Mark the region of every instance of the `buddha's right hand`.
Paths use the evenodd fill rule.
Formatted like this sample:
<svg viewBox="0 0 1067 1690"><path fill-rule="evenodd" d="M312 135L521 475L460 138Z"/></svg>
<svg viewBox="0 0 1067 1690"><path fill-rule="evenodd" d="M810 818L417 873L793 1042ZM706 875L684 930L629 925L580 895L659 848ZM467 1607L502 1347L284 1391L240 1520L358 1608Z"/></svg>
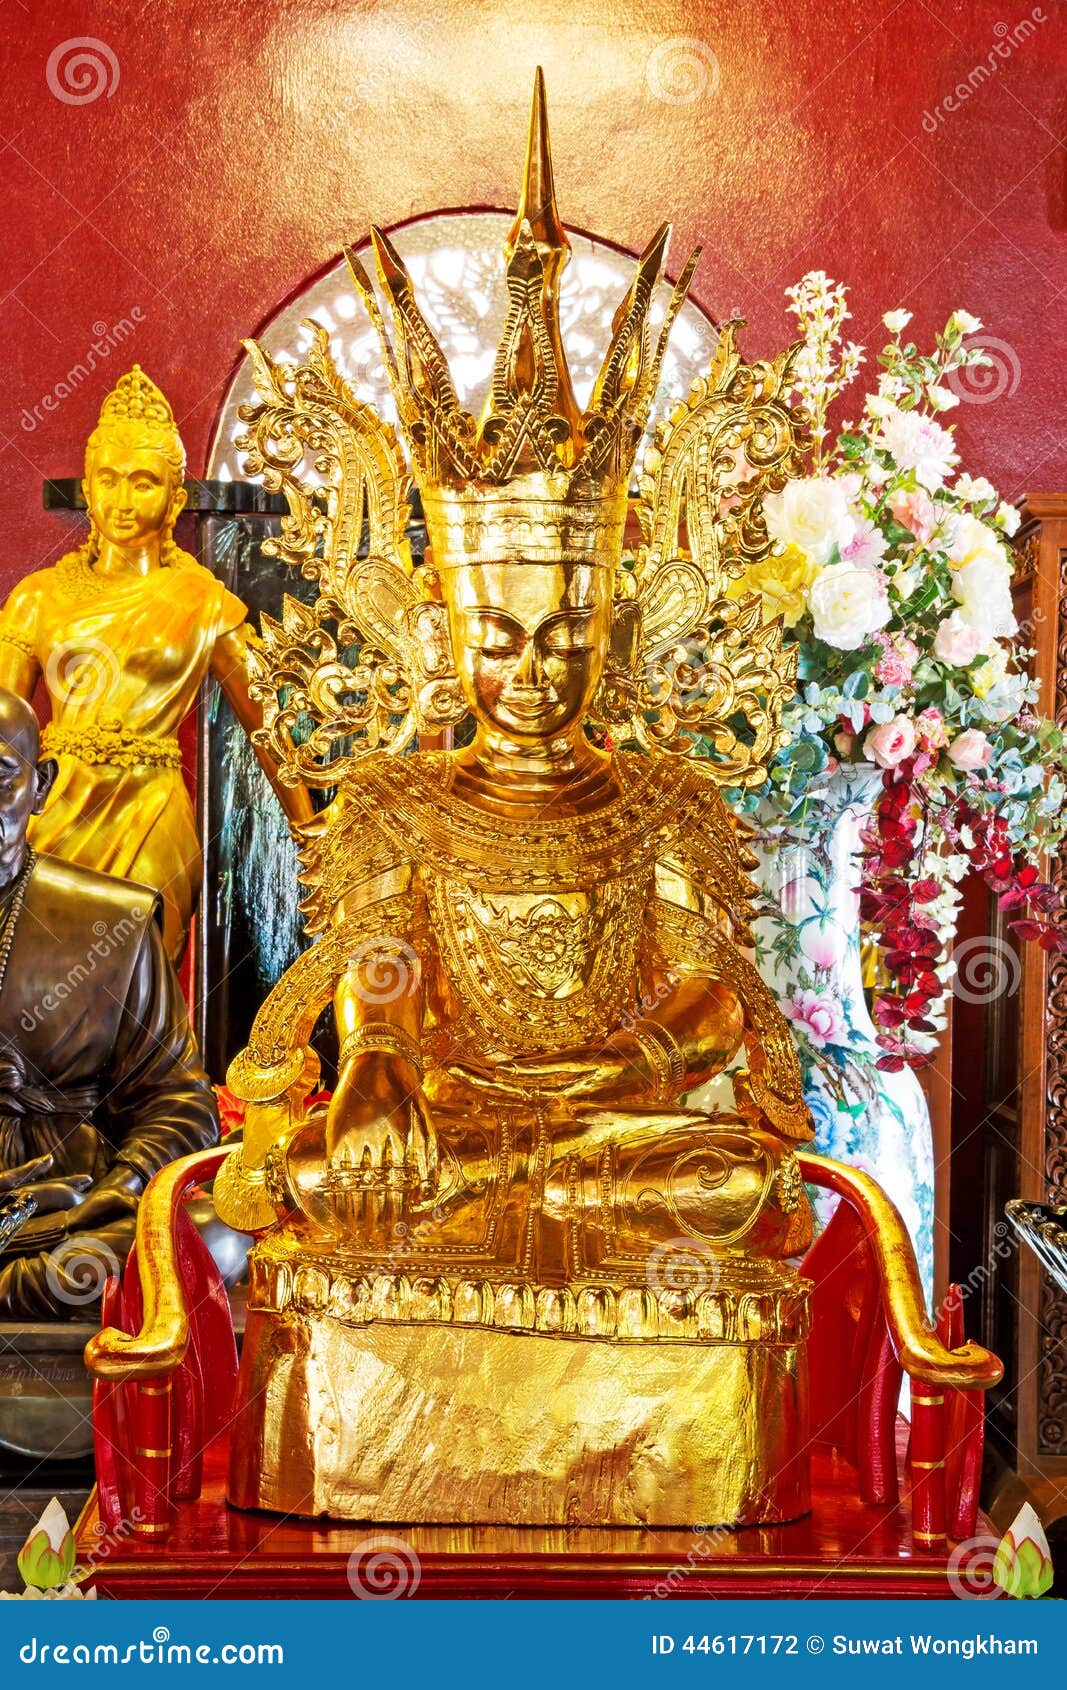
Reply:
<svg viewBox="0 0 1067 1690"><path fill-rule="evenodd" d="M316 1116L290 1140L286 1157L288 1183L298 1207L313 1220L343 1232L375 1228L379 1222L398 1219L415 1203L432 1196L436 1184L437 1138L418 1074L410 1063L390 1052L368 1050L356 1054L345 1067L327 1113Z"/></svg>

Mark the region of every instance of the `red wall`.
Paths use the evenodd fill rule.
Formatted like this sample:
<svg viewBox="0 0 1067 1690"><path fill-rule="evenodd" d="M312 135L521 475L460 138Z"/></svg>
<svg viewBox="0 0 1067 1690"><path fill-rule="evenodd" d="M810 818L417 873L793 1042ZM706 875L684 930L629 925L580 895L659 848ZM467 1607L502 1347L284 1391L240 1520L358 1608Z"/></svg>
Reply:
<svg viewBox="0 0 1067 1690"><path fill-rule="evenodd" d="M904 303L927 336L957 304L977 313L1000 340L1008 392L998 404L966 403L955 413L971 470L991 474L1007 494L1067 488L1067 426L1061 370L1067 339L1067 35L1062 2L943 1L751 0L707 6L593 0L579 7L430 0L374 7L345 0L151 0L144 5L38 1L5 8L3 140L4 341L0 401L0 588L62 550L70 526L41 510L42 477L75 473L103 391L134 358L166 389L181 420L194 473L200 471L239 340L374 218L388 224L444 205L513 205L532 67L546 65L562 212L571 222L639 248L663 214L676 218L676 252L699 238L707 248L695 293L717 313L739 306L750 319L749 347L767 351L789 333L781 287L815 265L852 284L856 338L880 344L880 312ZM111 93L75 105L49 89L51 54L83 34L105 44L112 57ZM101 333L124 317L134 330L96 375L47 410L43 403ZM690 53L703 92L685 101L670 80L672 57ZM944 98L970 77L970 93L945 114ZM1016 26L1037 19L1028 39Z"/></svg>

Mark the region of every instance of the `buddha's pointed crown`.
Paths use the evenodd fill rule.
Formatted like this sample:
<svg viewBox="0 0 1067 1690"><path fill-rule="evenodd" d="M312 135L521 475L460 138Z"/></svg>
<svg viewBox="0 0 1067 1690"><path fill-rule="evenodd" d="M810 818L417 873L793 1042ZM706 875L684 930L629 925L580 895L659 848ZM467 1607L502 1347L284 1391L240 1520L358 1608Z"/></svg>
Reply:
<svg viewBox="0 0 1067 1690"><path fill-rule="evenodd" d="M615 565L621 549L631 468L654 396L671 326L685 296L698 254L693 253L675 288L654 345L648 313L663 272L670 225L660 227L639 260L631 286L614 314L609 342L586 409L576 400L560 331L559 282L571 249L556 206L543 74L537 69L520 203L504 246L508 307L484 408L477 419L461 405L443 351L417 302L411 278L389 237L374 227L372 239L379 279L393 318L395 338L390 337L369 277L358 259L349 254L353 277L381 340L386 369L423 505L437 567L503 561L578 561Z"/></svg>

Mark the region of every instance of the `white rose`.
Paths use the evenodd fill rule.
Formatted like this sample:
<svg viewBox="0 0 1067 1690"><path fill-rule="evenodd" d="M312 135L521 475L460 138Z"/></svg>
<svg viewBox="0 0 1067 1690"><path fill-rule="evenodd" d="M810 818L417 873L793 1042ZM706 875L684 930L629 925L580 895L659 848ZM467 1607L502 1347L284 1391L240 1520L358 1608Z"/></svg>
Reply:
<svg viewBox="0 0 1067 1690"><path fill-rule="evenodd" d="M882 319L885 326L894 334L899 334L912 319L912 313L901 308L884 314Z"/></svg>
<svg viewBox="0 0 1067 1690"><path fill-rule="evenodd" d="M978 656L983 644L982 632L963 618L957 609L939 624L933 644L934 655L941 661L955 667L965 667Z"/></svg>
<svg viewBox="0 0 1067 1690"><path fill-rule="evenodd" d="M997 563L1010 577L1011 567L1005 548L998 534L984 522L969 514L960 513L955 516L950 542L947 547L947 555L952 562L959 567L981 558Z"/></svg>
<svg viewBox="0 0 1067 1690"><path fill-rule="evenodd" d="M855 532L853 520L849 512L846 491L837 481L824 477L791 480L782 491L768 495L763 507L768 530L772 538L786 547L795 546L814 563L825 564L834 550L848 544Z"/></svg>
<svg viewBox="0 0 1067 1690"><path fill-rule="evenodd" d="M1012 602L1009 571L1004 562L988 553L978 553L952 572L953 593L960 606L963 618L988 639L1009 637L1018 630Z"/></svg>
<svg viewBox="0 0 1067 1690"><path fill-rule="evenodd" d="M926 389L926 398L936 411L940 412L952 409L960 403L959 396L948 389L937 386L933 386Z"/></svg>
<svg viewBox="0 0 1067 1690"><path fill-rule="evenodd" d="M1007 535L1012 536L1017 532L1021 519L1021 514L1016 506L1006 501L1002 501L999 505L994 518L997 524Z"/></svg>
<svg viewBox="0 0 1067 1690"><path fill-rule="evenodd" d="M824 567L809 590L809 602L813 616L813 630L816 638L840 650L853 650L861 647L872 634L886 625L890 618L891 611L885 578L880 571L870 566L838 563Z"/></svg>
<svg viewBox="0 0 1067 1690"><path fill-rule="evenodd" d="M952 313L948 325L949 330L957 329L965 335L975 333L983 327L982 321L970 313L962 310L957 310Z"/></svg>
<svg viewBox="0 0 1067 1690"><path fill-rule="evenodd" d="M985 477L973 478L968 474L963 474L956 479L955 492L960 499L971 502L984 503L991 502L996 496L996 489Z"/></svg>

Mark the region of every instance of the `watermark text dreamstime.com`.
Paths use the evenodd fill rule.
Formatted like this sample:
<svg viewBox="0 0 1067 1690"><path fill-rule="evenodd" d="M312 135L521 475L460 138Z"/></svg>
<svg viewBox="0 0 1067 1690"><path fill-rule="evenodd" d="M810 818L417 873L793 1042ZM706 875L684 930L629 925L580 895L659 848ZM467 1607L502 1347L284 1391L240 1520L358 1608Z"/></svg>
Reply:
<svg viewBox="0 0 1067 1690"><path fill-rule="evenodd" d="M1012 26L1000 21L994 27L994 43L985 59L978 62L932 110L923 110L922 127L927 134L934 134L942 123L961 109L964 104L997 74L1002 63L1007 60L1036 33L1038 27L1050 20L1041 5L1035 5L1028 15Z"/></svg>
<svg viewBox="0 0 1067 1690"><path fill-rule="evenodd" d="M24 432L31 433L50 415L58 411L62 403L95 374L100 365L134 333L136 328L145 320L145 313L139 305L133 305L127 314L110 324L101 320L92 324L93 339L81 358L32 406L23 408L19 421Z"/></svg>
<svg viewBox="0 0 1067 1690"><path fill-rule="evenodd" d="M281 1643L196 1643L172 1642L169 1628L160 1624L154 1628L151 1637L127 1643L99 1641L70 1643L32 1636L19 1648L19 1660L23 1666L123 1666L127 1665L182 1666L198 1665L277 1666L284 1664L284 1649Z"/></svg>

